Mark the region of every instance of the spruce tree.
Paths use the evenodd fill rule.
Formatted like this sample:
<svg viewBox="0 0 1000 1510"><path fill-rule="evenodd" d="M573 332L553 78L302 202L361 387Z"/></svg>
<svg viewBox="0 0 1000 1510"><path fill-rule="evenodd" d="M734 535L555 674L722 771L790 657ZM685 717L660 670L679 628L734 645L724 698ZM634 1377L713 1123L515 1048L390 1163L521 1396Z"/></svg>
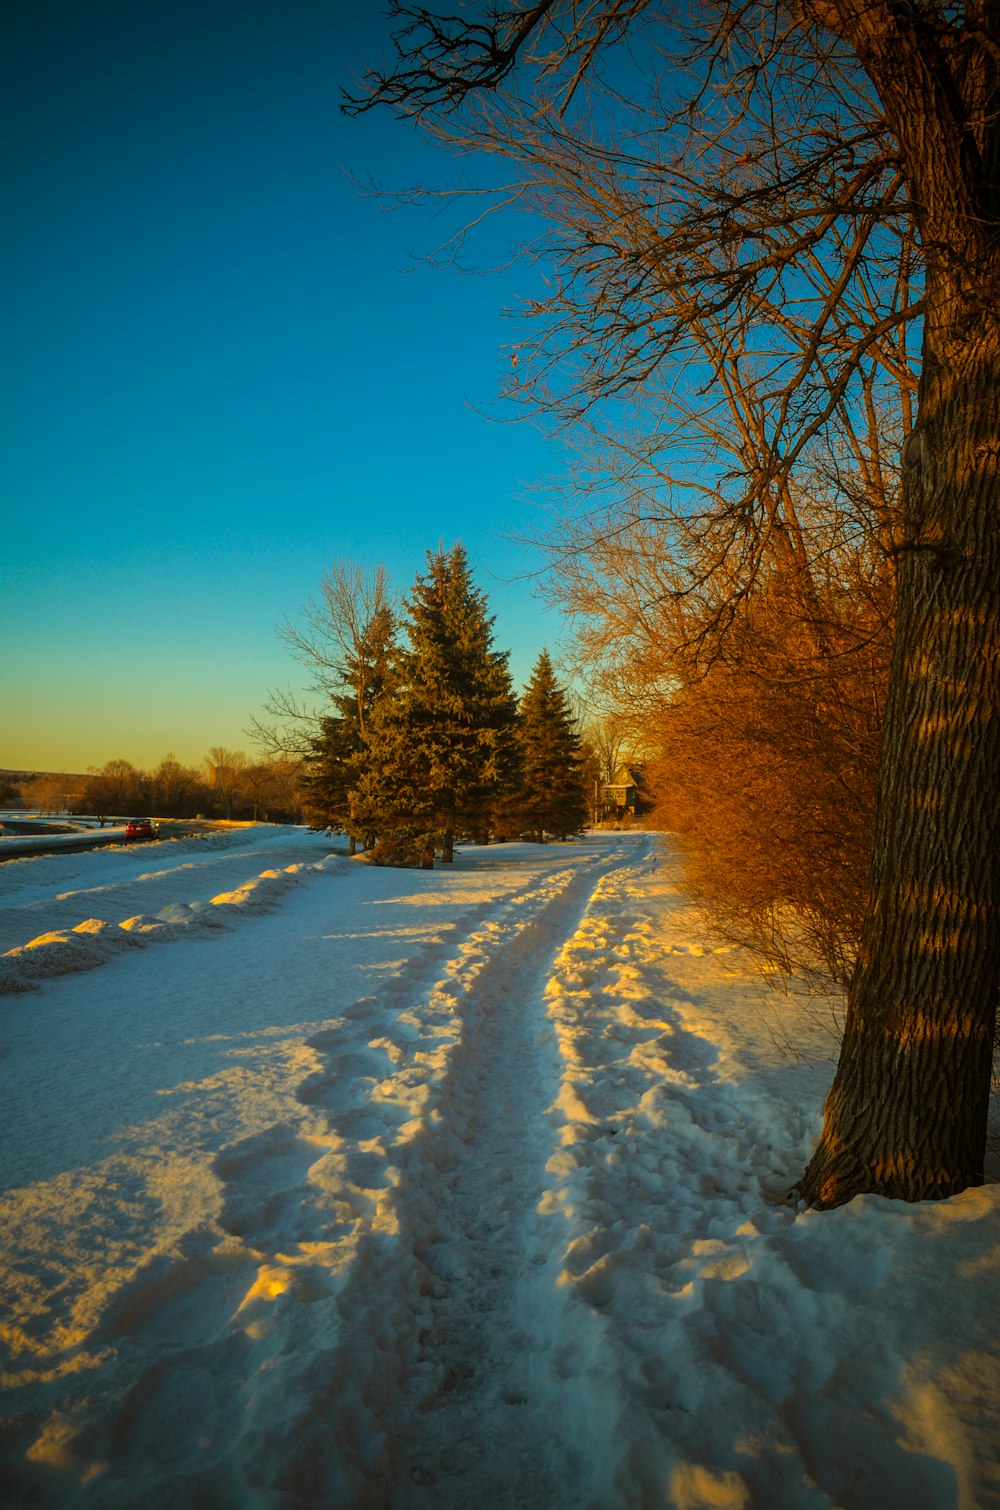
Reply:
<svg viewBox="0 0 1000 1510"><path fill-rule="evenodd" d="M542 650L519 707L519 740L522 764L522 788L513 806L518 832L541 843L547 834L563 839L580 832L586 826L587 812L581 765L580 741L564 690L557 684L550 656Z"/></svg>
<svg viewBox="0 0 1000 1510"><path fill-rule="evenodd" d="M428 552L426 573L418 576L408 602L407 645L399 649L389 683L373 714L366 767L355 792L355 813L378 834L375 856L390 863L431 862L435 850L450 862L457 836L487 837L484 826L497 795L514 785L517 764L516 703L507 666L507 654L494 648L485 594L474 586L465 550L458 544L450 551Z"/></svg>
<svg viewBox="0 0 1000 1510"><path fill-rule="evenodd" d="M321 717L318 730L311 740L304 784L310 818L349 833L350 853L354 854L358 840L367 838L363 825L354 822L352 792L366 763L370 719L389 677L396 625L393 611L387 602L377 601L368 619L357 626L351 644L330 672L339 676L341 691L330 694L334 712Z"/></svg>
<svg viewBox="0 0 1000 1510"><path fill-rule="evenodd" d="M365 746L359 727L354 697L346 695L332 699L337 712L320 717L318 730L309 741L310 748L302 781L308 817L313 823L349 833L350 854L355 852L358 837L352 829L350 792L357 778Z"/></svg>

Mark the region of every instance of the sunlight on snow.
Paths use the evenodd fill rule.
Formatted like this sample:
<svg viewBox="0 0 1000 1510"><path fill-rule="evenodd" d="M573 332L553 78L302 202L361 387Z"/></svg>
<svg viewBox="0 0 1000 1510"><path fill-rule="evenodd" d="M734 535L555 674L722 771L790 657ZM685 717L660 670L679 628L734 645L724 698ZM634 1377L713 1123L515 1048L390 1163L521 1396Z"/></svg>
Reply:
<svg viewBox="0 0 1000 1510"><path fill-rule="evenodd" d="M709 936L654 835L593 835L572 845L464 851L454 873L376 872L324 854L314 836L291 832L247 842L199 868L108 887L108 919L68 914L65 875L47 859L48 893L24 871L25 920L59 957L60 977L26 971L23 942L6 968L16 987L0 1069L12 1186L0 1193L5 1406L2 1481L40 1510L127 1510L152 1502L376 1504L395 1510L519 1502L528 1510L629 1510L646 1502L687 1510L809 1510L833 1504L868 1510L999 1505L1000 1193L995 1185L913 1208L871 1197L831 1213L803 1212L788 1195L813 1145L829 1080L837 1003L779 990L738 951ZM93 908L105 858L74 858L73 881Z"/></svg>

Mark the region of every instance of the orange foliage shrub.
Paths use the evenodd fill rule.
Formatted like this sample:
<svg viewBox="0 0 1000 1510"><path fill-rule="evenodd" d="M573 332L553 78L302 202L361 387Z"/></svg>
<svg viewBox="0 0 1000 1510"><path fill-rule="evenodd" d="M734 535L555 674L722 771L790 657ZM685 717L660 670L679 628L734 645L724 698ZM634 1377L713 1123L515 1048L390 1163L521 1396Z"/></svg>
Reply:
<svg viewBox="0 0 1000 1510"><path fill-rule="evenodd" d="M889 579L864 580L856 565L851 592L843 582L830 585L805 610L798 595L773 582L753 595L726 637L725 650L703 672L689 671L671 698L647 714L644 733L657 750L651 782L657 795L656 821L678 834L692 888L729 935L785 968L818 965L841 982L851 974L865 901L889 651Z"/></svg>

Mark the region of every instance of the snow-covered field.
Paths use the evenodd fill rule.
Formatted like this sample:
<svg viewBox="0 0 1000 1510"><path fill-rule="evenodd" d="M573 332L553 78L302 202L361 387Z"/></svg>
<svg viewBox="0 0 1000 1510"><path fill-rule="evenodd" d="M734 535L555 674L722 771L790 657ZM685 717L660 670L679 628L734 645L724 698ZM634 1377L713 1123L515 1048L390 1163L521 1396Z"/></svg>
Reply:
<svg viewBox="0 0 1000 1510"><path fill-rule="evenodd" d="M831 1004L787 996L705 932L685 900L667 840L644 834L599 834L572 844L468 849L434 873L374 869L330 853L322 836L261 826L204 839L14 861L0 866L3 1390L0 1490L4 1505L162 1510L339 1510L343 1507L741 1510L981 1510L1000 1505L1000 1186L915 1208L870 1197L830 1214L807 1213L785 1199L811 1149L832 1067Z"/></svg>

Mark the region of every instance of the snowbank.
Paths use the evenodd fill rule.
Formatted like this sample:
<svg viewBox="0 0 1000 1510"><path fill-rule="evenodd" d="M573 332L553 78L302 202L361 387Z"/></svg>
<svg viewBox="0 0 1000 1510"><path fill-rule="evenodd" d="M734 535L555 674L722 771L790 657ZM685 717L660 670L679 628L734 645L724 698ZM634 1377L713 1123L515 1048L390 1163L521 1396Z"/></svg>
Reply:
<svg viewBox="0 0 1000 1510"><path fill-rule="evenodd" d="M127 948L175 939L188 929L217 929L242 914L254 915L274 906L284 891L299 882L304 865L294 864L279 870L266 870L231 891L221 893L206 902L194 901L169 905L154 917L139 914L125 919L116 925L89 917L67 931L50 931L0 956L0 995L31 989L48 977L78 972L101 964ZM333 858L310 868L328 869L343 863Z"/></svg>

